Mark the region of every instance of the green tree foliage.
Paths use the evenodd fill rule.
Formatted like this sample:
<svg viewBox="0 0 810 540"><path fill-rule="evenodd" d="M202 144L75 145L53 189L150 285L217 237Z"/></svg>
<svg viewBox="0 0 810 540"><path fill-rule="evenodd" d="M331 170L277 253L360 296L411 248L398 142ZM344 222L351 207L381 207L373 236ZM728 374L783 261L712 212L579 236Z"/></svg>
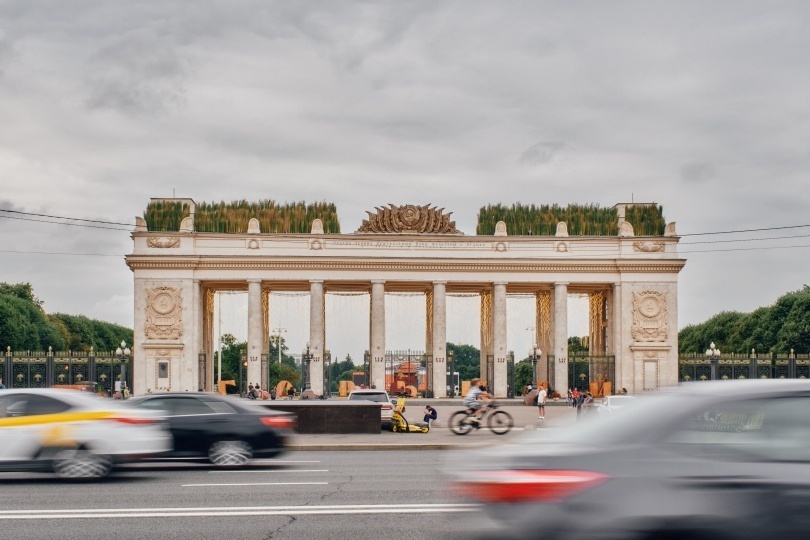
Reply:
<svg viewBox="0 0 810 540"><path fill-rule="evenodd" d="M701 353L707 349L712 342L725 353L736 353L745 354L754 349L759 353L772 353L787 354L792 349L797 353L810 354L810 287L805 285L802 289L785 294L776 301L774 305L757 309L751 313L723 312L700 324L686 326L679 333L679 353Z"/></svg>
<svg viewBox="0 0 810 540"><path fill-rule="evenodd" d="M589 351L589 337L581 337L573 336L568 338L568 352L569 356L577 356L588 355Z"/></svg>
<svg viewBox="0 0 810 540"><path fill-rule="evenodd" d="M300 368L296 363L294 357L288 354L288 347L283 337L275 336L271 336L270 342L269 353L270 364L269 367L269 383L271 388L277 386L280 381L285 380L289 382L298 388L301 380ZM281 352L279 363L279 345Z"/></svg>
<svg viewBox="0 0 810 540"><path fill-rule="evenodd" d="M531 383L533 385L537 383L532 380L532 368L531 361L528 357L516 363L515 368L515 390L517 395L522 395L524 388Z"/></svg>
<svg viewBox="0 0 810 540"><path fill-rule="evenodd" d="M480 350L472 345L459 345L447 342L446 349L448 356L452 350L454 361L454 370L459 373L459 381L470 380L473 378L480 378Z"/></svg>
<svg viewBox="0 0 810 540"><path fill-rule="evenodd" d="M122 340L131 344L133 339L133 331L124 327L85 317L61 314L46 314L42 308L42 302L34 296L33 290L30 284L14 284L0 283L0 347L4 350L8 347L15 351L45 351L51 346L55 352L68 350L85 351L92 347L98 351L113 351Z"/></svg>
<svg viewBox="0 0 810 540"><path fill-rule="evenodd" d="M144 215L148 231L173 232L178 231L181 223L184 218L190 215L190 208L188 204L175 201L153 201L148 205Z"/></svg>

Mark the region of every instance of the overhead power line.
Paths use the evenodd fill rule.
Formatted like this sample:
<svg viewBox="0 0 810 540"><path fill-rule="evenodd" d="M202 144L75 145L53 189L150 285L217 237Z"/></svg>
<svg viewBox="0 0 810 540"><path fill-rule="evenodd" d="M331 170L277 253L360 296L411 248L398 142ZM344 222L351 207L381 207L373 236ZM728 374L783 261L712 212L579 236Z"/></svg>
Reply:
<svg viewBox="0 0 810 540"><path fill-rule="evenodd" d="M111 230L131 232L131 229L126 229L115 227L107 227L99 225L94 225L79 223L71 223L42 220L37 219L13 216L0 215L0 219L4 219L21 220L25 221L52 224L80 227L90 228Z"/></svg>
<svg viewBox="0 0 810 540"><path fill-rule="evenodd" d="M50 215L26 212L0 208L0 212L4 212L39 217L43 217L66 220L105 224L112 225L122 225L132 227L135 225L128 223L123 223L100 220L91 220L89 219Z"/></svg>

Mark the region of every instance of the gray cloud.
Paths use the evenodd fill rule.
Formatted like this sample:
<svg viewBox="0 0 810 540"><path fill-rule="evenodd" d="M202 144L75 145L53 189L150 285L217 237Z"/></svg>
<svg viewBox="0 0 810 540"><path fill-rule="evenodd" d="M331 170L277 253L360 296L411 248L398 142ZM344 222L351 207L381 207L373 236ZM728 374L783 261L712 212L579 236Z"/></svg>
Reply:
<svg viewBox="0 0 810 540"><path fill-rule="evenodd" d="M688 182L705 182L711 180L715 177L716 173L714 164L711 162L703 161L684 164L679 171L682 179Z"/></svg>
<svg viewBox="0 0 810 540"><path fill-rule="evenodd" d="M524 165L528 165L532 166L548 164L558 156L567 146L564 142L554 141L549 141L545 142L539 142L531 146L524 151L519 158L519 162Z"/></svg>

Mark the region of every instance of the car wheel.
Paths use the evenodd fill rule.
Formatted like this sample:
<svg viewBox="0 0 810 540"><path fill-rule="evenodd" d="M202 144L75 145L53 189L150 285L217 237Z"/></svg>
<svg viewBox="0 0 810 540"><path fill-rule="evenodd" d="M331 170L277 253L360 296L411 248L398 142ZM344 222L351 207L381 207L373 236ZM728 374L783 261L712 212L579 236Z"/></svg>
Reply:
<svg viewBox="0 0 810 540"><path fill-rule="evenodd" d="M252 459L252 450L249 444L243 441L233 440L235 441L218 441L212 444L208 452L209 460L214 464L218 466L238 466L243 465Z"/></svg>
<svg viewBox="0 0 810 540"><path fill-rule="evenodd" d="M53 464L53 470L59 477L76 479L87 478L101 478L106 476L110 473L113 464L111 457L97 454L85 449L60 450L54 457Z"/></svg>

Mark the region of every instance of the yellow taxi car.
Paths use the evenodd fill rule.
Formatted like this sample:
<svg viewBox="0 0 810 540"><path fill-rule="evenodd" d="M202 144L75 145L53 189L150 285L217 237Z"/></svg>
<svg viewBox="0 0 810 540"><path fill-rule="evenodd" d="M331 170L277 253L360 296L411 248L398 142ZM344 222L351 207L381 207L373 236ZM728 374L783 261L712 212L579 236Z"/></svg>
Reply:
<svg viewBox="0 0 810 540"><path fill-rule="evenodd" d="M129 409L111 400L75 391L54 389L0 390L0 471L39 470L51 470L62 478L95 478L107 476L116 463L172 449L172 439L166 428L152 412Z"/></svg>

